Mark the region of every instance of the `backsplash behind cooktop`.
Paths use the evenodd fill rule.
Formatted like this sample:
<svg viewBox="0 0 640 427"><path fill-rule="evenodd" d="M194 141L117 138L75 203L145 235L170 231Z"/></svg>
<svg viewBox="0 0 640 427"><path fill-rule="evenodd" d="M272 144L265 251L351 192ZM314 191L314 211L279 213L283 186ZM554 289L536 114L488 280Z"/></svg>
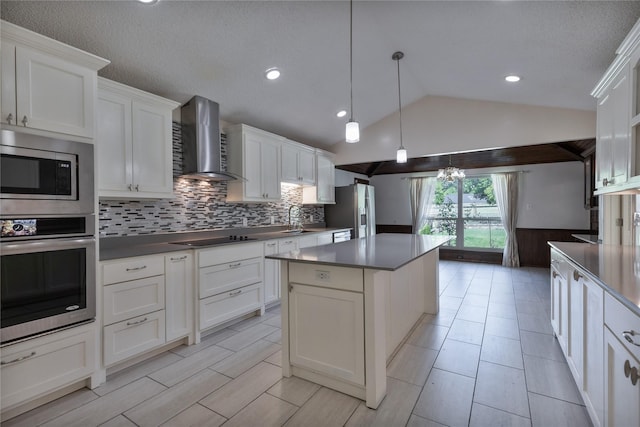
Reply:
<svg viewBox="0 0 640 427"><path fill-rule="evenodd" d="M173 169L175 198L170 200L129 201L115 200L99 200L99 233L101 237L126 236L145 234L232 228L243 227L243 218L247 219L248 226L269 226L273 215L276 224L286 224L288 220L288 209L293 204L300 205L302 201L302 187L282 186L282 199L276 203L239 204L226 202L227 182L211 182L180 178L182 158L180 123L173 123ZM324 208L320 206L303 206L304 223L315 223L324 222ZM222 141L222 168L226 171L226 140L223 134Z"/></svg>

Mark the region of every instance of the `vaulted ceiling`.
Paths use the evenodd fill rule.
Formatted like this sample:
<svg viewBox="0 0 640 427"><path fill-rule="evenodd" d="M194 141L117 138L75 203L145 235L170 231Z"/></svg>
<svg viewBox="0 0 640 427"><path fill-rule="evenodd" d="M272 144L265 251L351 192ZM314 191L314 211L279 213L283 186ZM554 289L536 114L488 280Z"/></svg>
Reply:
<svg viewBox="0 0 640 427"><path fill-rule="evenodd" d="M1 0L0 9L1 18L110 60L111 64L99 72L104 77L184 103L196 94L219 102L223 121L231 123L245 123L314 146L328 148L344 139L344 125L348 117L336 118L337 110L349 107L349 2L344 0L258 1L207 1L161 0L150 6L135 1L53 0L47 1ZM406 54L401 64L403 105L407 105L428 95L595 111L595 101L589 94L615 56L614 52L640 15L640 1L355 1L353 7L353 82L354 116L364 128L397 111L396 63L390 57L398 49ZM267 81L262 73L269 67L279 67L283 74L277 81ZM523 79L516 85L505 83L504 75L518 73Z"/></svg>

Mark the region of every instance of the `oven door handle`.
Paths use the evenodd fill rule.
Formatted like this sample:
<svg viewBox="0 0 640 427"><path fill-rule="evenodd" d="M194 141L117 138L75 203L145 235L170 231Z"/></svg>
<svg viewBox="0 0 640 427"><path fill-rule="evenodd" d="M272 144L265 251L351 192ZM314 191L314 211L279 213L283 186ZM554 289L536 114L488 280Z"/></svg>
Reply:
<svg viewBox="0 0 640 427"><path fill-rule="evenodd" d="M46 239L34 241L13 242L0 244L0 249L3 255L8 255L59 250L70 249L95 245L96 239L92 237L83 238L53 239Z"/></svg>

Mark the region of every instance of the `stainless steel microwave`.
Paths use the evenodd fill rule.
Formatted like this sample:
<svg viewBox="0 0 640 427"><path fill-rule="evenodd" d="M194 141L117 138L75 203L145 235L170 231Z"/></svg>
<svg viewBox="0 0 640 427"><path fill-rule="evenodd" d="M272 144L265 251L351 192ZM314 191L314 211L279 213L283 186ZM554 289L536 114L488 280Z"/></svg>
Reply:
<svg viewBox="0 0 640 427"><path fill-rule="evenodd" d="M3 215L50 215L87 214L94 212L94 161L93 148L91 144L2 130L0 148L0 195Z"/></svg>

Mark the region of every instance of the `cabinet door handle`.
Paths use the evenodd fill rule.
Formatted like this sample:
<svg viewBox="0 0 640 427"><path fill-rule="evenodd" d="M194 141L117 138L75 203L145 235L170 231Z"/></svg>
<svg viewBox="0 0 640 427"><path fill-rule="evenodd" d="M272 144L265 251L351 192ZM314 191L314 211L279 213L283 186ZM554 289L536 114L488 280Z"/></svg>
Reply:
<svg viewBox="0 0 640 427"><path fill-rule="evenodd" d="M132 184L128 184L128 186L127 186L129 191L133 191L133 186Z"/></svg>
<svg viewBox="0 0 640 427"><path fill-rule="evenodd" d="M239 267L242 263L240 262L236 262L238 263L229 264L229 268L235 268Z"/></svg>
<svg viewBox="0 0 640 427"><path fill-rule="evenodd" d="M7 123L10 124L11 124L12 120L13 120L13 116L10 112L6 119Z"/></svg>
<svg viewBox="0 0 640 427"><path fill-rule="evenodd" d="M277 244L273 243L267 243L267 246L269 247L273 247Z"/></svg>
<svg viewBox="0 0 640 427"><path fill-rule="evenodd" d="M26 115L25 115L22 120L22 124L26 127L28 123L28 119Z"/></svg>
<svg viewBox="0 0 640 427"><path fill-rule="evenodd" d="M231 292L229 292L229 296L235 296L239 295L242 291L240 288L239 290Z"/></svg>
<svg viewBox="0 0 640 427"><path fill-rule="evenodd" d="M36 355L36 353L37 352L33 351L29 354L21 357L19 357L10 361L4 362L6 361L1 361L0 364L1 365L3 366L19 362L30 358Z"/></svg>
<svg viewBox="0 0 640 427"><path fill-rule="evenodd" d="M185 256L177 257L170 257L171 261L179 261L183 260L187 258L187 255L183 255Z"/></svg>
<svg viewBox="0 0 640 427"><path fill-rule="evenodd" d="M126 271L128 272L139 271L147 268L146 264L141 266L132 268L127 268Z"/></svg>
<svg viewBox="0 0 640 427"><path fill-rule="evenodd" d="M130 326L131 326L143 323L147 321L149 319L146 317L138 321L131 322L127 322L127 325Z"/></svg>
<svg viewBox="0 0 640 427"><path fill-rule="evenodd" d="M640 346L640 344L639 344L635 342L633 337L639 334L633 330L629 330L631 331L623 331L623 333L622 334L626 341L634 345L639 346Z"/></svg>
<svg viewBox="0 0 640 427"><path fill-rule="evenodd" d="M558 277L558 273L555 271L553 271L552 274L553 278L554 278Z"/></svg>
<svg viewBox="0 0 640 427"><path fill-rule="evenodd" d="M629 360L626 360L624 364L624 371L625 377L630 378L632 385L636 385L640 376L638 373L638 369L635 367L631 367Z"/></svg>
<svg viewBox="0 0 640 427"><path fill-rule="evenodd" d="M580 274L577 270L574 270L573 275L574 280L578 281L579 280L584 277L584 276Z"/></svg>
<svg viewBox="0 0 640 427"><path fill-rule="evenodd" d="M139 186L137 183L135 186L135 191L139 191Z"/></svg>

